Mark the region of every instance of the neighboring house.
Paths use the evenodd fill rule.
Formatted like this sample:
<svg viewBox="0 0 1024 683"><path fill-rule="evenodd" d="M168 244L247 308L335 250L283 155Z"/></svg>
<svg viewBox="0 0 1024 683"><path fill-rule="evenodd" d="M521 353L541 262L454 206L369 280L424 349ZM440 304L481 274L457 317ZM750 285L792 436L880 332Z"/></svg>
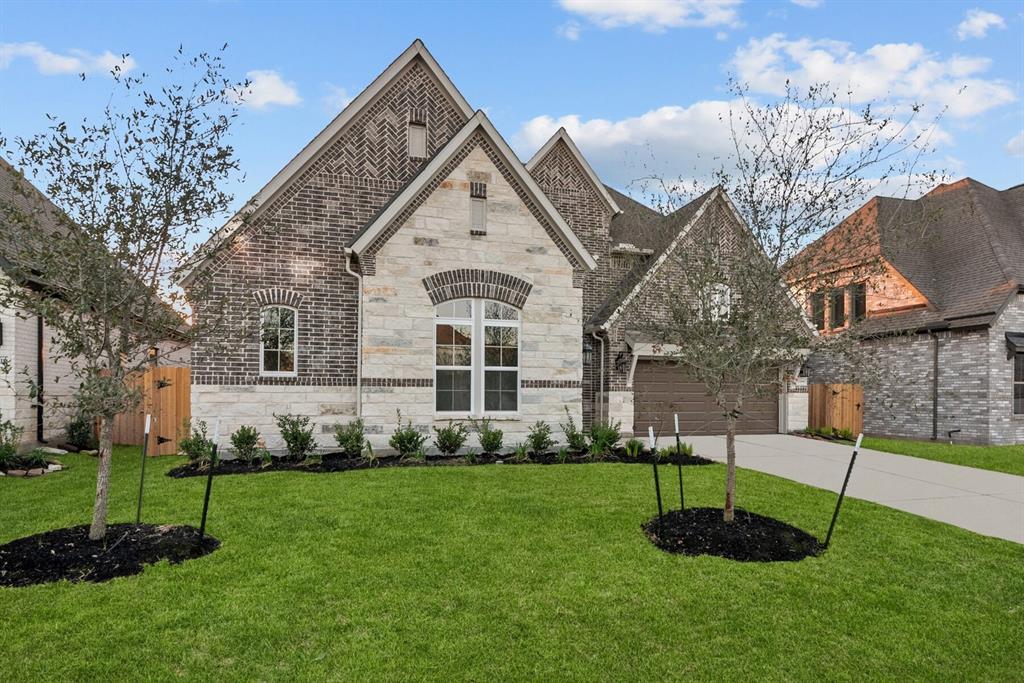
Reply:
<svg viewBox="0 0 1024 683"><path fill-rule="evenodd" d="M328 445L333 425L362 416L375 447L385 444L396 423L396 411L423 431L452 419L491 417L506 434L506 446L520 440L538 419L555 425L570 416L585 425L597 419L621 420L625 431L664 419L664 406L653 399L665 386L694 394L686 405L694 422L712 431L715 411L698 387L680 374L655 372L646 360L657 355L653 345L635 337L623 301L646 297L657 307L658 295L649 291L666 248L683 248L695 225L715 220L739 221L725 195L716 189L667 218L605 186L564 130L560 130L524 165L481 111L474 111L418 39L257 194L242 215L234 217L207 243L205 260L184 278L185 287L209 286L220 308L231 311L231 324L197 340L193 348L192 415L220 425L222 436L244 423L258 426L272 447L280 445L272 414L293 413L312 417L320 443ZM743 430L779 432L786 398L773 396L759 410L762 420L744 423Z"/></svg>
<svg viewBox="0 0 1024 683"><path fill-rule="evenodd" d="M22 429L23 444L63 442L70 417L68 407L78 386L70 361L65 358L54 358L51 352L54 332L38 317L23 311L0 306L0 358L8 367L6 372L0 367L0 417L11 420ZM58 216L59 210L4 159L0 158L0 278L23 277L25 267L18 268L16 262L22 251L13 241L21 231L6 223L10 220L29 219L40 232L40 239L59 239L62 229ZM181 342L170 339L160 344L162 365L189 365L189 348ZM42 288L40 282L26 282L25 286ZM41 393L33 391L33 386L43 388Z"/></svg>
<svg viewBox="0 0 1024 683"><path fill-rule="evenodd" d="M854 327L874 356L885 359L891 379L865 388L864 425L867 433L914 438L947 438L980 443L1003 444L1024 442L1024 184L1000 192L970 178L937 187L917 201L875 197L796 258L789 268L792 285L804 295L808 313L820 332L827 334ZM824 288L815 287L815 260L825 253L842 253L845 244L860 245ZM812 383L839 380L845 371L823 357L811 357L805 372ZM858 263L872 259L877 263L858 275Z"/></svg>

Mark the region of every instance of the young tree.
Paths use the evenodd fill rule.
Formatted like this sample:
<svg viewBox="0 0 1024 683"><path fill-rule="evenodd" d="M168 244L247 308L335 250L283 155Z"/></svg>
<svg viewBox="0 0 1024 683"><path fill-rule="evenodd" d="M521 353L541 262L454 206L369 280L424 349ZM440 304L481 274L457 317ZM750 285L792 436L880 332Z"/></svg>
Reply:
<svg viewBox="0 0 1024 683"><path fill-rule="evenodd" d="M12 158L46 193L60 210L49 208L25 184L21 175L18 201L0 203L0 217L13 234L8 241L17 252L7 259L13 264L9 278L0 278L0 303L43 319L52 334L50 356L68 361L80 386L76 398L80 411L100 421L99 462L90 539L105 537L114 417L138 404L140 396L127 384L131 376L157 360L162 342L172 337L186 341L197 332L186 324L182 295L172 287L178 271L188 265L198 239L212 218L225 214L233 197L222 188L238 173L238 164L228 138L245 85L229 81L220 56L203 53L189 57L180 48L171 65L157 78L145 74L135 77L116 66L111 73L115 90L100 119L74 125L53 116L45 133L13 140ZM197 284L189 292L192 305L205 299L204 286ZM217 318L207 315L204 325Z"/></svg>
<svg viewBox="0 0 1024 683"><path fill-rule="evenodd" d="M850 368L859 351L855 335L817 336L803 312L807 293L865 280L882 272L875 230L899 231L899 216L855 215L847 219L841 240L794 261L797 255L881 187L907 194L937 182L936 172L918 170L937 122L924 127L917 124L920 108L914 107L902 121L893 113L879 118L870 105L857 111L840 104L839 95L824 83L802 91L788 85L784 97L767 107L752 101L745 86L730 82L736 103L722 123L730 130L733 152L721 161L710 182L718 195L660 272L665 293L663 315L648 315L647 332L663 344L670 359L704 384L725 418L727 462L724 520L733 521L735 498L735 443L737 423L751 397L775 395L783 386L785 373L795 371L810 352L823 347L847 359ZM680 206L683 185L658 178L656 202L671 208ZM679 232L678 221L667 220L667 230ZM801 272L791 271L793 263L800 263ZM786 280L798 282L792 290Z"/></svg>

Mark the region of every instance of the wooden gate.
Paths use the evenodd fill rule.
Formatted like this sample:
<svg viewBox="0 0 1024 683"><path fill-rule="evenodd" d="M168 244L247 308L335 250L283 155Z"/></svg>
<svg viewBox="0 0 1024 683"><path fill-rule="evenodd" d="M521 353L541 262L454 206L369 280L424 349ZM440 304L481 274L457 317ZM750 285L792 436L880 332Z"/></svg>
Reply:
<svg viewBox="0 0 1024 683"><path fill-rule="evenodd" d="M114 443L141 445L144 433L145 414L154 416L147 453L151 455L165 455L178 453L178 438L184 421L190 418L190 369L185 367L156 367L148 370L142 375L132 380L132 385L141 389L143 398L137 410L117 416L114 423Z"/></svg>
<svg viewBox="0 0 1024 683"><path fill-rule="evenodd" d="M863 413L864 403L862 386L851 384L809 384L808 389L809 410L808 421L809 426L814 428L829 427L837 429L847 429L855 435L863 431Z"/></svg>

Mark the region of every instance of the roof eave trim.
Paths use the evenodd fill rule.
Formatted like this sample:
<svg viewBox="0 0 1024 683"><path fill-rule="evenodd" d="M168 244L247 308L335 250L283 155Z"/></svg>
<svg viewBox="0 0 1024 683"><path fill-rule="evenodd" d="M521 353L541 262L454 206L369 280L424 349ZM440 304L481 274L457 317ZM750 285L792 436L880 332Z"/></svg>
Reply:
<svg viewBox="0 0 1024 683"><path fill-rule="evenodd" d="M390 204L350 245L355 254L361 254L373 243L376 238L404 209L478 129L482 129L495 145L530 196L538 205L566 241L576 257L590 270L597 268L597 263L559 213L482 111L478 111L428 164L402 191Z"/></svg>
<svg viewBox="0 0 1024 683"><path fill-rule="evenodd" d="M531 173L538 164L543 160L556 144L560 140L564 141L591 182L603 200L614 215L623 213L595 172L567 132L562 126L531 158L525 165L526 170Z"/></svg>

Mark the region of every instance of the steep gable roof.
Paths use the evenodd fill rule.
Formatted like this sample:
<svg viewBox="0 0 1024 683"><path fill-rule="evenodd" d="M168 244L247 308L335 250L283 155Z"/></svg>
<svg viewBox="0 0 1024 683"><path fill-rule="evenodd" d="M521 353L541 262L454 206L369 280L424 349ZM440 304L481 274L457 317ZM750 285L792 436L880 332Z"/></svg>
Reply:
<svg viewBox="0 0 1024 683"><path fill-rule="evenodd" d="M207 245L213 246L229 238L250 221L296 178L313 162L319 153L330 145L374 100L393 81L411 64L418 59L423 63L455 105L468 118L472 116L473 109L458 90L421 40L417 39L400 55L366 88L355 98L281 170L238 212L207 241ZM201 264L201 260L183 273L182 284L188 284Z"/></svg>
<svg viewBox="0 0 1024 683"><path fill-rule="evenodd" d="M13 225L8 225L9 221L31 220L33 230L38 229L40 239L58 238L68 227L61 224L61 212L46 196L26 179L23 174L4 159L0 157L0 269L10 272L20 265L24 269L27 264L17 262L23 255L24 250L14 242L26 232L18 229Z"/></svg>
<svg viewBox="0 0 1024 683"><path fill-rule="evenodd" d="M597 264L593 257L586 249L483 112L478 110L467 123L381 210L376 216L354 235L349 245L357 254L361 255L388 237L400 221L403 213L471 140L475 134L481 134L493 147L512 174L555 232L553 236L560 245L567 249L579 266L593 270Z"/></svg>
<svg viewBox="0 0 1024 683"><path fill-rule="evenodd" d="M532 174L535 170L560 144L565 146L571 156L580 167L598 195L606 205L613 215L623 213L606 187L600 180L592 168L568 134L563 126L541 147L525 165L527 171Z"/></svg>

